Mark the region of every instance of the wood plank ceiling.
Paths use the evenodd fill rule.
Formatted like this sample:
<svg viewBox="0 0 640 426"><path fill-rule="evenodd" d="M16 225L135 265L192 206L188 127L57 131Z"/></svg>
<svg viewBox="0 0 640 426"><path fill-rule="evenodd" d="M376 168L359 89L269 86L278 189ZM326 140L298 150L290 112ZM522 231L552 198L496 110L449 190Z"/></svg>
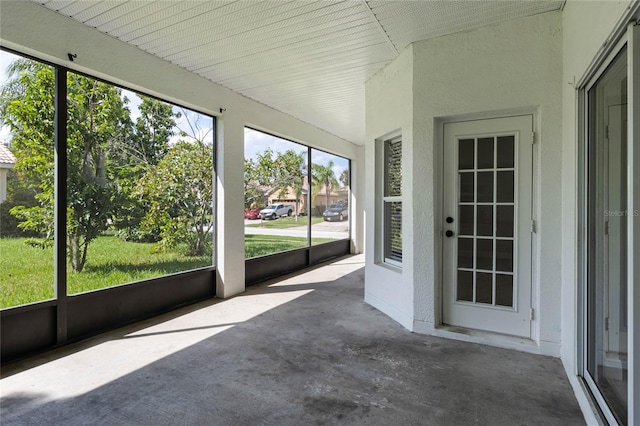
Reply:
<svg viewBox="0 0 640 426"><path fill-rule="evenodd" d="M113 37L229 88L239 93L355 143L364 143L364 82L393 59L412 42L563 8L564 0L508 1L377 1L372 0L322 1L300 0L257 1L131 0L33 0L45 7L83 23Z"/></svg>

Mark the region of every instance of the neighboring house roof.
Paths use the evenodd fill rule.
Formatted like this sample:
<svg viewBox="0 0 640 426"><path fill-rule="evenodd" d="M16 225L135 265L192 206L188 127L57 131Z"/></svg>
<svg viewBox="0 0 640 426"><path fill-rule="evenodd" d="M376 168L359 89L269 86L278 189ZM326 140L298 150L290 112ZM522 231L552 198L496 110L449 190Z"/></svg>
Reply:
<svg viewBox="0 0 640 426"><path fill-rule="evenodd" d="M0 168L13 168L13 165L17 162L16 158L10 150L4 144L0 144Z"/></svg>

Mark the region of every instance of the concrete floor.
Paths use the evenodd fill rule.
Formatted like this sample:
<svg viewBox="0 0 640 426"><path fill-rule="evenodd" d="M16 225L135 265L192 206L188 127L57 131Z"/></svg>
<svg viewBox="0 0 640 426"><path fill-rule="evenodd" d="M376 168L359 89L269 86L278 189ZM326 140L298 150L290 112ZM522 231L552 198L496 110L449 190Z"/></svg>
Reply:
<svg viewBox="0 0 640 426"><path fill-rule="evenodd" d="M561 365L557 359L411 333L363 302L363 257L355 256L276 282L260 285L235 298L203 303L23 362L2 368L0 422L4 424L63 425L95 424L104 425L296 425L319 424L392 425L560 425L585 424Z"/></svg>

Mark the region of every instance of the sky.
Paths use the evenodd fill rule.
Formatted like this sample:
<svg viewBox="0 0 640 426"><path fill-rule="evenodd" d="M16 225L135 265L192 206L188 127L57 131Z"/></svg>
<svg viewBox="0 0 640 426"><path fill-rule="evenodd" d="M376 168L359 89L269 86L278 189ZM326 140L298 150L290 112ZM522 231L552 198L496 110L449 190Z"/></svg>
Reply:
<svg viewBox="0 0 640 426"><path fill-rule="evenodd" d="M264 152L266 148L270 148L275 152L283 153L289 149L293 149L297 153L306 153L307 147L303 145L274 136L249 128L245 128L244 146L245 158L255 159L258 153ZM312 163L326 165L332 160L334 164L333 169L337 180L343 171L348 169L349 161L344 158L318 150L312 148L311 153Z"/></svg>
<svg viewBox="0 0 640 426"><path fill-rule="evenodd" d="M6 74L6 70L9 65L15 56L8 53L4 51L0 50L0 66L1 70L0 79L0 84L3 85L7 78ZM10 133L9 128L5 126L0 126L0 142L8 142L10 139Z"/></svg>
<svg viewBox="0 0 640 426"><path fill-rule="evenodd" d="M246 127L244 141L245 157L254 159L269 146L274 152L284 152L290 148L297 152L306 152L306 146L251 129ZM208 116L174 105L173 110L181 113L182 117L176 120L175 135L170 139L170 144L174 144L179 139L178 130L182 130L189 134L198 133L199 138L203 136L206 141L212 142L214 134L212 127L212 119ZM312 162L325 165L332 161L334 165L333 170L338 180L343 170L348 169L348 160L316 149L312 149ZM132 121L136 120L140 115L138 108L142 100L132 91L123 88L121 96L127 98ZM0 86L4 84L7 80L6 70L9 65L17 56L5 51L0 50ZM0 141L7 142L12 138L8 126L0 126Z"/></svg>

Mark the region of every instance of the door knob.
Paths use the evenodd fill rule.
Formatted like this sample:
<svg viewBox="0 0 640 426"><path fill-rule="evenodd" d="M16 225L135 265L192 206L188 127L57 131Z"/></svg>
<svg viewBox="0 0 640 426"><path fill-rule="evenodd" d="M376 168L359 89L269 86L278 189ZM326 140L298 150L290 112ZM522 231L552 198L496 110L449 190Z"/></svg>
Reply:
<svg viewBox="0 0 640 426"><path fill-rule="evenodd" d="M450 230L447 230L445 233L446 237L450 237L449 238L453 236L454 234L454 232Z"/></svg>
<svg viewBox="0 0 640 426"><path fill-rule="evenodd" d="M453 223L454 219L453 218L449 216L449 217L446 218L446 223Z"/></svg>

